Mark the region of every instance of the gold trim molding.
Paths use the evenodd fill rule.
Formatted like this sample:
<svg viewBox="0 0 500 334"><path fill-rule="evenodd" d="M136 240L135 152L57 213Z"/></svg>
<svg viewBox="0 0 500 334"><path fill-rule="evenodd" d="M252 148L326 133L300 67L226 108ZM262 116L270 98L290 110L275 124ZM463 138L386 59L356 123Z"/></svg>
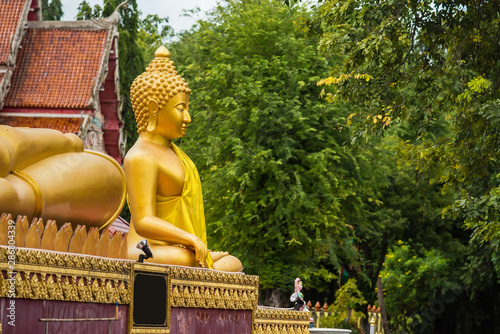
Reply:
<svg viewBox="0 0 500 334"><path fill-rule="evenodd" d="M220 309L239 310L256 310L258 299L258 276L247 275L236 273L229 273L211 270L197 269L178 267L169 267L169 274L170 278L169 282L170 288L169 307L178 307Z"/></svg>
<svg viewBox="0 0 500 334"><path fill-rule="evenodd" d="M252 334L282 334L286 333L301 334L310 334L308 326L290 325L268 324L254 324Z"/></svg>
<svg viewBox="0 0 500 334"><path fill-rule="evenodd" d="M130 294L127 281L120 280L91 278L85 276L69 274L65 275L57 274L57 275L40 272L18 271L15 275L15 298L22 298L38 300L47 300L70 301L113 304L117 302L121 304L130 304ZM0 297L7 297L10 283L6 279L7 272L3 270L0 279Z"/></svg>
<svg viewBox="0 0 500 334"><path fill-rule="evenodd" d="M169 334L170 332L170 330L169 329L161 328L154 328L148 327L146 328L133 328L130 330L130 334L154 334Z"/></svg>
<svg viewBox="0 0 500 334"><path fill-rule="evenodd" d="M170 307L177 307L198 308L217 309L242 310L253 310L256 305L256 293L245 290L227 289L223 289L215 287L198 287L178 285L173 285L173 290L170 295Z"/></svg>
<svg viewBox="0 0 500 334"><path fill-rule="evenodd" d="M130 274L130 263L125 261L113 260L105 258L99 258L26 249L17 249L14 270L11 275L11 269L7 259L8 251L7 247L0 247L0 297L7 297L9 293L10 282L6 280L13 274L15 278L15 298L23 298L30 299L87 302L113 304L117 302L121 304L129 304L131 297Z"/></svg>
<svg viewBox="0 0 500 334"><path fill-rule="evenodd" d="M311 314L310 312L303 312L285 309L258 308L255 314L255 318L253 324L253 334L269 334L288 333L309 334L309 326Z"/></svg>
<svg viewBox="0 0 500 334"><path fill-rule="evenodd" d="M128 279L130 275L131 261L120 260L67 253L59 253L51 251L18 248L14 251L16 256L15 263L15 268L19 269L21 264L42 266L39 269L49 273L53 273L54 267L60 267L64 268L64 272L68 272L68 269L83 270L88 271L89 275L93 275L102 276L103 273L112 273L117 274L124 278ZM5 246L0 246L0 269L6 266L8 259L8 248Z"/></svg>
<svg viewBox="0 0 500 334"><path fill-rule="evenodd" d="M199 268L179 267L169 266L171 278L182 280L186 282L195 281L208 281L217 283L232 284L237 284L243 286L251 286L257 289L259 281L259 276L247 275L240 273L234 273L224 272Z"/></svg>

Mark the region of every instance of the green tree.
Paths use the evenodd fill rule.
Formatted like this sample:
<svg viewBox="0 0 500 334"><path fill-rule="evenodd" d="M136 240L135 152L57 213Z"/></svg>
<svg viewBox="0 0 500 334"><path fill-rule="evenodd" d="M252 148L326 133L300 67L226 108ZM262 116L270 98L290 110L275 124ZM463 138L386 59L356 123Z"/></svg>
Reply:
<svg viewBox="0 0 500 334"><path fill-rule="evenodd" d="M461 287L456 276L455 263L442 252L436 249L428 250L424 248L416 249L399 241L396 246L392 247L386 258L381 276L384 283L383 287L388 313L392 315L391 323L397 331L406 332L413 332L411 328L420 328L420 322L426 320L419 314L414 312L420 307L440 296L460 293Z"/></svg>
<svg viewBox="0 0 500 334"><path fill-rule="evenodd" d="M97 3L93 8L89 5L87 1L86 2L85 0L81 2L77 8L78 12L75 18L78 20L89 20L93 18L98 18L101 16L102 8Z"/></svg>
<svg viewBox="0 0 500 334"><path fill-rule="evenodd" d="M345 284L337 290L335 301L328 309L329 315L321 320L320 326L323 328L349 328L355 333L360 333L355 319L360 318L365 318L364 314L360 312L356 312L354 309L367 304L367 302L358 288L355 279L349 279L346 284Z"/></svg>
<svg viewBox="0 0 500 334"><path fill-rule="evenodd" d="M149 14L139 22L139 28L137 42L146 63L149 63L154 57L156 49L167 42L167 38L173 37L173 29L168 24L168 18L162 18L156 14Z"/></svg>
<svg viewBox="0 0 500 334"><path fill-rule="evenodd" d="M450 197L441 196L441 185L430 184L428 177L415 172L413 166L398 166L395 159L400 137L411 131L403 128L395 129L392 135L363 144L345 147L352 139L345 123L353 112L352 103L328 104L318 98L321 91L315 84L317 78L328 71L328 65L337 64L339 58L324 59L315 53L316 41L305 38L297 23L309 14L299 7L288 8L277 2L243 3L237 1L218 7L209 20L199 22L200 26L181 36L180 40L172 45L172 56L192 87L193 124L182 144L199 168L202 177L210 239L214 247L229 250L243 259L248 273L259 273L263 287L289 290L294 277L299 275L308 287L333 293L334 283L327 284L342 266L350 277L356 278L363 295L374 297L373 290L389 247L400 239L426 243L447 243L454 225L440 217L442 208L450 203Z"/></svg>
<svg viewBox="0 0 500 334"><path fill-rule="evenodd" d="M412 175L409 171L401 174L404 169L413 169L414 179L421 181L408 185L420 187L417 193L409 189L401 194L413 194L415 199L428 199L432 204L423 206L411 198L401 202L399 208L403 218L413 211L413 219L407 220L418 229L406 228L404 241L429 232L430 240L437 241L437 250L447 258L454 257L463 271L454 273L466 287L466 297L447 307L443 315L434 318L443 322L446 316L453 319L452 330L465 333L472 331L491 332L498 329L498 310L490 306L499 302L498 294L483 292L498 285L498 275L495 270L498 266L499 208L498 204L499 168L499 70L498 55L500 48L498 41L500 3L493 1L468 2L464 1L380 1L374 2L358 0L344 2L329 0L318 5L316 17L307 24L310 33L321 37L320 48L327 54L334 53L342 56L343 63L332 67L331 75L320 82L324 85L324 97L331 102L348 101L354 105L354 112L347 118L356 142L373 142L373 135L397 134L400 138L397 151L399 175ZM451 245L450 240L457 236L464 246L469 240L452 225L458 223L474 230L473 236L484 242L490 240L481 249L475 239L466 249L460 245L443 253L444 245ZM440 220L436 215L436 208L443 208L445 220ZM431 219L419 221L422 211ZM412 291L409 287L401 292L409 296ZM484 298L489 301L481 306L480 298ZM417 257L421 250L414 244ZM447 192L447 196L440 196L438 191ZM385 198L384 203L390 204L390 196ZM433 189L430 197L426 189ZM423 249L434 249L426 244ZM432 210L417 211L427 207Z"/></svg>
<svg viewBox="0 0 500 334"><path fill-rule="evenodd" d="M346 205L344 212L346 218L355 228L356 257L349 262L344 259L343 264L349 265L344 267L350 277L358 278L358 285L364 296L372 303L378 299L382 307L381 296L374 291L388 253L401 240L406 242L416 255L424 249L436 249L441 252L449 250L448 257L458 257L463 262L457 261L457 267L463 264L465 245L469 239L466 233L461 229L458 221L441 216L442 209L454 201L452 194L442 195L442 185L430 184L428 175L422 171L415 171L414 165L397 163L399 136L405 136L408 130L394 127L384 138L375 138L362 146L362 151L359 157L366 162L361 165L363 182L357 191L356 196L348 199L350 203L357 203L358 212ZM400 313L388 315L396 317ZM460 271L454 274L460 277ZM408 292L403 286L403 292ZM387 308L392 312L394 308ZM353 149L347 146L346 150Z"/></svg>
<svg viewBox="0 0 500 334"><path fill-rule="evenodd" d="M325 94L329 101L350 100L358 107L347 122L355 129L356 138L363 139L373 134L380 134L394 124L408 123L415 128L416 134L402 150L406 157L417 162L419 167L437 171L432 180L443 184L452 191L460 192L461 196L447 211L465 219L466 225L485 240L500 237L498 192L500 151L499 146L500 66L498 55L500 51L498 40L500 2L486 0L472 3L467 1L395 0L372 1L356 0L345 2L330 0L319 5L317 17L308 26L312 33L321 34L321 50L341 54L344 58L343 64L332 69L331 76L320 82L326 85ZM450 130L447 136L436 136L435 129L447 123Z"/></svg>
<svg viewBox="0 0 500 334"><path fill-rule="evenodd" d="M306 38L296 23L308 13L299 6L288 7L278 1L228 1L221 4L192 30L181 35L179 41L171 45L171 52L180 72L188 81L192 90L191 101L193 119L188 135L180 142L199 168L203 186L210 248L227 250L242 259L246 273L259 274L262 287L290 291L294 278L300 276L308 287L321 288L334 278L339 266L340 253L354 253L354 245L344 246L352 237L352 229L348 228L341 209L345 199L355 194L358 163L355 154L344 151L342 144L349 138L349 132L342 126L349 112L347 106L334 106L319 98L320 89L315 84L328 69L328 61L318 55L316 41Z"/></svg>
<svg viewBox="0 0 500 334"><path fill-rule="evenodd" d="M41 4L42 10L42 17L44 21L54 20L59 21L62 17L63 16L62 5L61 0L51 0L49 4L49 0L42 0Z"/></svg>

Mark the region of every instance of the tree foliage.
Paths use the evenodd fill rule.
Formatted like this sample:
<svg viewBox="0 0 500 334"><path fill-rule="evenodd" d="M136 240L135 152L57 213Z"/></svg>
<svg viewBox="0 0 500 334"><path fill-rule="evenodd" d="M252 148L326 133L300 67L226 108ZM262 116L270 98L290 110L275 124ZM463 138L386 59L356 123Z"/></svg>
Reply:
<svg viewBox="0 0 500 334"><path fill-rule="evenodd" d="M93 9L86 0L85 2L85 0L81 2L77 8L78 12L76 16L77 21L78 20L89 20L93 18L99 18L101 15L102 9L101 5L96 4Z"/></svg>
<svg viewBox="0 0 500 334"><path fill-rule="evenodd" d="M388 313L394 315L391 320L392 325L399 330L413 332L407 327L416 328L422 320L422 316L413 314L417 309L438 297L453 293L462 289L456 276L457 272L454 268L455 263L446 254L435 248L428 250L421 247L416 249L399 241L390 251L387 255L381 275L384 282L384 292Z"/></svg>
<svg viewBox="0 0 500 334"><path fill-rule="evenodd" d="M361 312L356 312L355 309L367 304L367 302L358 288L355 279L349 279L346 284L345 284L337 290L334 303L328 308L328 316L321 319L321 328L347 328L351 329L353 333L360 333L356 323L358 318L365 318L365 315Z"/></svg>
<svg viewBox="0 0 500 334"><path fill-rule="evenodd" d="M57 21L61 20L62 17L64 13L63 13L61 0L50 0L50 4L48 0L42 0L41 4L42 10L42 17L44 21L56 20Z"/></svg>
<svg viewBox="0 0 500 334"><path fill-rule="evenodd" d="M367 298L374 298L374 287L389 247L399 239L408 240L431 248L436 244L449 245L455 242L452 232L456 226L452 219L442 219L441 212L454 198L441 195L442 185L429 183L429 173L418 173L412 164L397 163L395 157L401 137L412 137L413 128L395 127L388 136L355 146L345 147L353 139L346 124L354 110L352 102L331 104L320 98L321 90L315 83L334 65L338 65L338 56L326 59L316 53L316 40L306 38L299 25L309 14L299 7L288 8L277 2L247 2L231 1L220 7L191 31L185 33L170 47L180 72L186 77L193 91L191 98L193 122L182 146L197 164L202 178L208 227L212 247L231 251L244 260L245 272L259 274L262 287L287 290L296 275L302 277L307 287L332 292L328 283L342 266L350 277L357 278L360 289ZM446 129L435 128L435 133L446 133Z"/></svg>
<svg viewBox="0 0 500 334"><path fill-rule="evenodd" d="M168 18L162 18L156 14L149 14L139 22L139 29L137 38L137 42L146 63L147 64L154 58L154 54L157 48L165 44L168 38L173 36L173 29L168 24Z"/></svg>
<svg viewBox="0 0 500 334"><path fill-rule="evenodd" d="M310 34L321 37L320 49L327 54L337 54L342 60L342 64L333 64L330 74L320 81L324 89L323 96L332 103L350 102L354 107L346 122L353 131L352 142L363 145L397 136L393 142L398 164L389 186L382 190L383 211L376 213L392 212L395 219L400 215L399 233L417 258L424 256L445 261L438 261L429 274L437 280L444 269L453 274L466 291L459 300L447 306L445 311L427 318L427 322L436 325L445 323L457 333L498 330L498 312L489 306L499 302L498 293L486 294L485 290L498 288L498 248L500 234L498 192L499 152L499 59L500 3L496 1L410 1L388 0L376 1L352 0L348 1L326 0L318 4L316 17L306 23ZM418 300L422 292L436 291L445 285L427 286L414 290L407 280L415 278L407 270L397 275L402 282L400 290L387 290L388 307L395 328L404 331L408 315L403 314L404 303L412 302L425 312L426 300ZM373 234L363 239L371 246L379 240L389 246L395 238L385 239L387 230L382 229L379 235ZM392 263L392 272L397 273L413 262ZM473 230L473 242L457 228L464 225ZM447 259L455 264L447 269L439 268L438 264L446 265ZM362 254L368 254L372 249L361 244ZM377 257L368 256L361 262L368 264ZM430 324L420 332L433 332ZM380 255L388 248L380 247ZM479 241L488 242L479 248ZM390 195L395 191L401 198ZM390 254L397 252L393 245Z"/></svg>
<svg viewBox="0 0 500 334"><path fill-rule="evenodd" d="M498 178L500 151L498 130L499 104L500 45L498 39L500 28L500 3L496 1L470 1L392 0L374 1L354 0L345 2L331 0L322 2L316 19L309 22L310 31L321 34L321 50L342 55L344 63L334 67L330 76L320 82L325 85L326 98L331 101L349 100L358 107L349 120L355 130L355 139L365 139L374 134L380 134L393 124L411 124L415 129L415 135L402 149L405 158L415 161L419 168L436 170L433 181L443 184L452 191L461 192L461 198L447 211L465 219L466 225L485 240L499 237L499 225ZM437 136L435 131L445 124L450 130L446 136Z"/></svg>

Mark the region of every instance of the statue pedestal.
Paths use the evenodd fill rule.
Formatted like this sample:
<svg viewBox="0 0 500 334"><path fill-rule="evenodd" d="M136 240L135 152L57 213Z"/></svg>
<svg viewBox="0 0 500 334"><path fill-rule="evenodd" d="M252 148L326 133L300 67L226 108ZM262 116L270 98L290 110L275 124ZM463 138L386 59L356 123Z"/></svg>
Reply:
<svg viewBox="0 0 500 334"><path fill-rule="evenodd" d="M192 334L199 333L276 333L289 332L308 334L310 313L289 310L258 307L258 276L221 272L212 270L162 265L65 253L20 248L11 250L2 246L0 252L0 317L3 334L45 333L48 327L48 333L111 333L115 334L150 333Z"/></svg>

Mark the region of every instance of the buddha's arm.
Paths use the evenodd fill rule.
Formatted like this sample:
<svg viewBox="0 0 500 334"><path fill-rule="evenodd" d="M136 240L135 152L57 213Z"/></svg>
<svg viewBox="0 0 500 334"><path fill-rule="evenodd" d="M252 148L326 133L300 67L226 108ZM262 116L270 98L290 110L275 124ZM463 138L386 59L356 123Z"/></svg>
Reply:
<svg viewBox="0 0 500 334"><path fill-rule="evenodd" d="M125 159L124 166L128 190L130 207L132 215L132 219L136 232L141 236L149 239L165 241L183 245L195 251L197 262L204 267L204 259L206 259L208 250L206 246L200 238L179 228L168 222L156 216L156 197L158 182L158 165L155 160L144 156L133 156Z"/></svg>

